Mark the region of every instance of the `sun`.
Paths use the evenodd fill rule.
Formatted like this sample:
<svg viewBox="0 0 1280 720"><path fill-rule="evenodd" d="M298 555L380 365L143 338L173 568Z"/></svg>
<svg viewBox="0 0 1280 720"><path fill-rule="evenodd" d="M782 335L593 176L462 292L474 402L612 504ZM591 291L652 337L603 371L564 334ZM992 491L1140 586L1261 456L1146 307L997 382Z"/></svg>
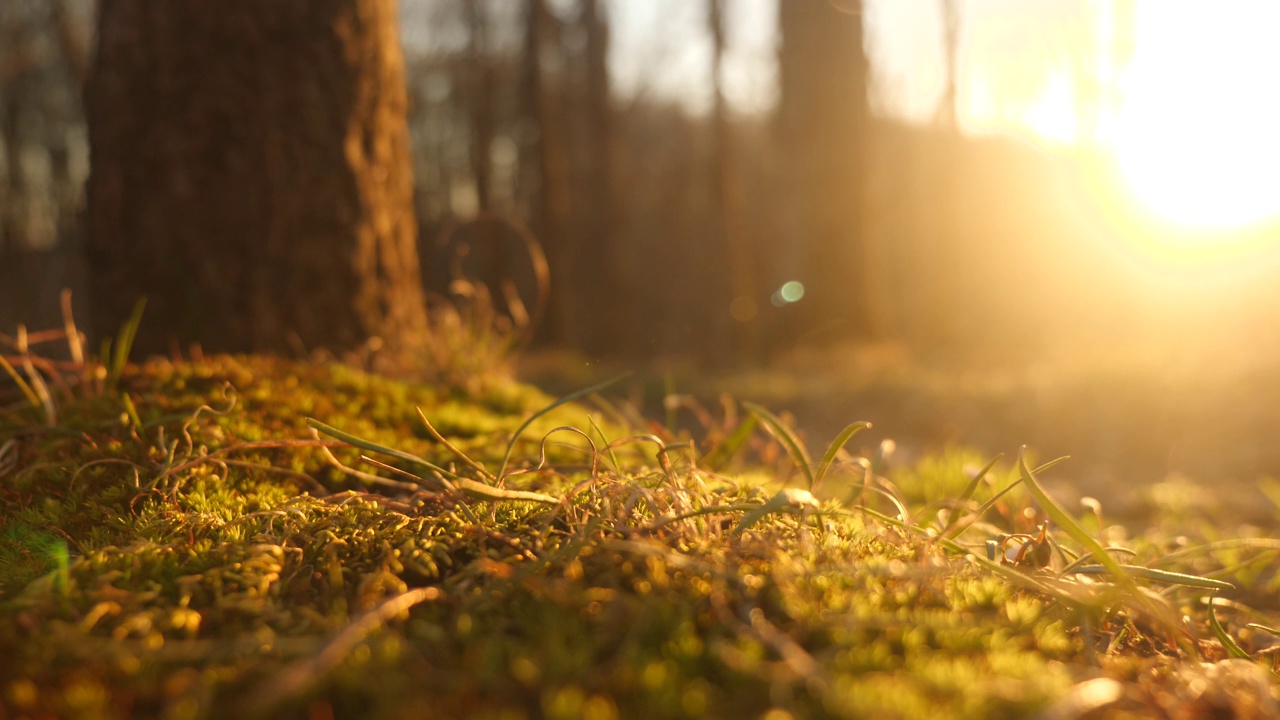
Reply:
<svg viewBox="0 0 1280 720"><path fill-rule="evenodd" d="M1185 231L1180 242L1203 244L1280 216L1280 93L1275 92L1280 59L1280 43L1275 42L1275 30L1280 27L1280 4L1268 1L1212 3L1164 0L1139 5L1133 59L1120 77L1122 101L1101 139L1112 151L1123 180L1136 201L1158 219Z"/></svg>

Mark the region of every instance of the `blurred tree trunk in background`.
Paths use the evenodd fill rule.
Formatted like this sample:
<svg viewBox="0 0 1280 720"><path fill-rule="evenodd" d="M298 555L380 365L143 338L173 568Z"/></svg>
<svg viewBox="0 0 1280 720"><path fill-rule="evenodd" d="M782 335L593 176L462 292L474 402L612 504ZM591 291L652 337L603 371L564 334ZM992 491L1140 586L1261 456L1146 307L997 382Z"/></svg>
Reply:
<svg viewBox="0 0 1280 720"><path fill-rule="evenodd" d="M964 247L955 242L939 242L941 238L953 237L962 232L960 180L963 141L959 121L959 88L962 75L961 36L963 23L959 0L942 0L944 86L935 117L938 132L921 134L915 141L921 146L916 150L929 159L930 171L920 176L915 183L930 199L920 204L932 207L927 211L917 211L906 222L913 224L908 257L916 272L904 288L912 297L900 301L912 307L913 324L898 331L918 343L949 346L961 340L965 331L962 320L974 314L961 285L968 280L954 270L963 266ZM929 309L950 307L949 313Z"/></svg>
<svg viewBox="0 0 1280 720"><path fill-rule="evenodd" d="M468 57L470 78L468 84L468 102L471 122L470 152L478 210L482 216L491 212L492 168L490 152L494 137L494 121L493 98L495 89L488 45L489 25L481 0L466 0L465 6L468 31Z"/></svg>
<svg viewBox="0 0 1280 720"><path fill-rule="evenodd" d="M567 304L571 299L567 277L566 237L570 230L572 209L569 170L569 157L560 107L563 94L561 82L561 97L556 97L557 86L548 81L543 56L553 52L562 59L559 22L544 0L528 0L525 21L523 80L524 111L536 130L531 146L533 183L537 188L530 212L530 224L546 255L552 274L551 295L541 335L547 342L564 342L566 335Z"/></svg>
<svg viewBox="0 0 1280 720"><path fill-rule="evenodd" d="M26 239L27 179L22 154L20 131L24 103L30 103L35 90L34 61L29 41L18 29L4 28L5 32L0 37L7 47L0 69L0 151L3 155L5 173L0 184L0 190L6 202L0 206L0 243L15 249Z"/></svg>
<svg viewBox="0 0 1280 720"><path fill-rule="evenodd" d="M75 25L68 11L65 0L49 0L50 20L54 26L60 52L69 75L79 88L83 88L89 73L89 61L88 40Z"/></svg>
<svg viewBox="0 0 1280 720"><path fill-rule="evenodd" d="M715 317L727 319L735 360L746 363L756 360L760 350L760 290L756 272L756 255L745 226L745 204L741 173L738 166L737 151L725 96L722 68L725 51L725 0L708 0L708 28L713 47L711 82L714 100L712 110L712 179L718 214L719 245L727 282L722 306L716 308Z"/></svg>
<svg viewBox="0 0 1280 720"><path fill-rule="evenodd" d="M803 300L795 305L801 320L794 328L815 338L829 334L864 336L871 332L862 225L865 218L864 188L869 122L867 83L869 64L863 45L863 17L861 0L787 0L778 3L781 42L778 56L780 96L776 120L782 163L780 201L784 203L782 239L796 254L792 263L780 263L781 270L795 275L771 278L779 283L798 279L807 289Z"/></svg>
<svg viewBox="0 0 1280 720"><path fill-rule="evenodd" d="M614 163L615 155L615 128L608 60L610 42L608 21L603 0L581 0L579 20L585 39L585 132L576 142L580 153L581 185L579 213L582 222L572 262L573 289L581 305L570 331L571 343L595 355L620 354L624 330L630 322L630 299L623 283L624 275L619 265L619 250L617 246Z"/></svg>
<svg viewBox="0 0 1280 720"><path fill-rule="evenodd" d="M495 136L495 100L496 88L494 63L497 55L491 46L491 28L483 0L465 0L465 12L468 30L468 62L467 103L470 117L469 150L476 194L477 217L481 220L469 226L471 251L486 262L481 272L490 288L499 288L511 279L508 264L508 248L500 245L500 238L491 221L494 210L494 164L492 158Z"/></svg>
<svg viewBox="0 0 1280 720"><path fill-rule="evenodd" d="M7 295L0 298L0 317L5 333L13 330L11 323L36 321L29 303L39 279L31 273L27 261L29 257L29 224L31 203L21 134L24 105L32 104L36 83L34 61L30 39L16 22L13 26L0 27L0 41L3 45L3 53L0 57L0 155L5 171L0 178L0 280Z"/></svg>
<svg viewBox="0 0 1280 720"><path fill-rule="evenodd" d="M274 351L318 347L342 351L378 336L388 350L409 352L426 338L426 314L417 253L406 115L407 101L394 0L223 1L183 0L103 0L100 7L97 59L86 93L91 149L91 173L88 185L87 242L92 301L99 336L114 331L140 295L150 299L138 347L152 352L192 340L217 351Z"/></svg>

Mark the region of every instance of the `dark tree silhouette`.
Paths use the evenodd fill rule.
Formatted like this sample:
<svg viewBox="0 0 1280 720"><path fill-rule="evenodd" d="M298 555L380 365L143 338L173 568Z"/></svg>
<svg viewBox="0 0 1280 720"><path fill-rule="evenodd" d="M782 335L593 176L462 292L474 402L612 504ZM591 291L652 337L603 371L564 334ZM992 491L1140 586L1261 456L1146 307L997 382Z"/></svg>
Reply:
<svg viewBox="0 0 1280 720"><path fill-rule="evenodd" d="M86 90L92 169L88 186L87 237L92 307L100 333L116 327L139 296L149 297L145 332L139 335L141 349L156 351L174 342L199 342L207 349L267 352L320 346L343 351L378 336L389 350L410 351L426 337L426 316L417 252L406 117L407 103L394 0L221 0L102 0L96 62Z"/></svg>

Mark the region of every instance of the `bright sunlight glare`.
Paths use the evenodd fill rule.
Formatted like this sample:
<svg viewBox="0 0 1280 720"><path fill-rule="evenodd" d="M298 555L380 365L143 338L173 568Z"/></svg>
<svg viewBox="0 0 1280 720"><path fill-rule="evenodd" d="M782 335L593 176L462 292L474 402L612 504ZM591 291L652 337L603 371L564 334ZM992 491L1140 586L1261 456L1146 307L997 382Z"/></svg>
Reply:
<svg viewBox="0 0 1280 720"><path fill-rule="evenodd" d="M1280 215L1280 95L1275 91L1280 48L1274 34L1280 26L1280 3L1268 1L1203 3L1196 0L1164 0L1139 5L1134 56L1121 78L1123 99L1105 141L1112 147L1127 185L1140 203L1165 220L1195 231L1236 230ZM1215 237L1211 232L1194 236L1202 240Z"/></svg>

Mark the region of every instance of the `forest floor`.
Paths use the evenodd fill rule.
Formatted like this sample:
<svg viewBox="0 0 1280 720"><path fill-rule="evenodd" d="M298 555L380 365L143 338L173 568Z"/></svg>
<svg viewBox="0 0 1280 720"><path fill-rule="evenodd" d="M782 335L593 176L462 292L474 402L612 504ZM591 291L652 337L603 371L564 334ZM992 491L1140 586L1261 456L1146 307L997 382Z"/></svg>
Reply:
<svg viewBox="0 0 1280 720"><path fill-rule="evenodd" d="M796 360L792 390L772 379L770 396L746 374L734 378L742 397L821 416L798 434L794 420L749 403L672 400L646 420L641 409L654 375L562 400L494 374L462 385L402 383L333 363L222 356L178 361L51 363L1 347L18 381L0 405L0 717L264 717L722 718L1272 717L1280 713L1274 648L1280 645L1280 545L1226 504L1205 503L1191 486L1171 484L1117 524L1109 514L1110 498L1082 505L1059 475L1070 465L1037 464L1014 451L990 467L985 454L911 435L894 454L875 432L895 433L893 419L931 413L946 391L886 414L867 399L896 361L870 366L846 386ZM1073 423L1015 398L1010 407L1046 435ZM1097 393L1143 392L1107 379ZM974 441L943 423L940 438ZM861 431L864 418L890 428ZM623 401L631 382L640 405Z"/></svg>

